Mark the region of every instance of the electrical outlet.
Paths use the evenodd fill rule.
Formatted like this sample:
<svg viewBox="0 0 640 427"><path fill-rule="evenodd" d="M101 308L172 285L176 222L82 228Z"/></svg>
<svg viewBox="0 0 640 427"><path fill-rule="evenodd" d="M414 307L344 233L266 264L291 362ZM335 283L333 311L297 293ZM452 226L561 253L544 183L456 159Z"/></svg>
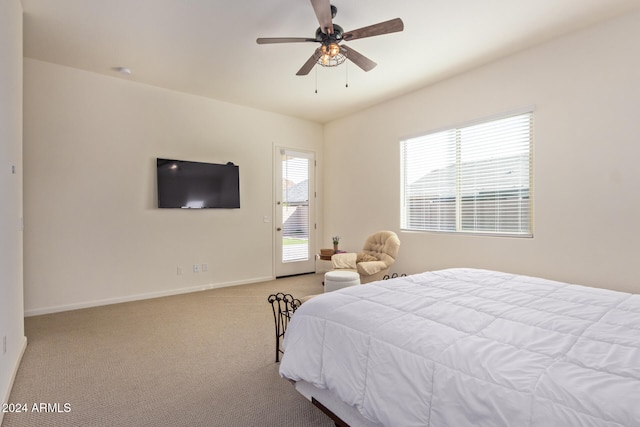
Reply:
<svg viewBox="0 0 640 427"><path fill-rule="evenodd" d="M193 271L194 273L198 273L199 272L199 268L198 264L194 264L193 267Z"/></svg>
<svg viewBox="0 0 640 427"><path fill-rule="evenodd" d="M178 275L182 275L182 267L178 266L177 267L176 274Z"/></svg>
<svg viewBox="0 0 640 427"><path fill-rule="evenodd" d="M3 353L1 354L5 355L7 351L7 339L6 335L4 336L3 337L3 345L2 343Z"/></svg>
<svg viewBox="0 0 640 427"><path fill-rule="evenodd" d="M208 270L208 265L205 263L203 263L201 268L202 270L202 272L207 272Z"/></svg>

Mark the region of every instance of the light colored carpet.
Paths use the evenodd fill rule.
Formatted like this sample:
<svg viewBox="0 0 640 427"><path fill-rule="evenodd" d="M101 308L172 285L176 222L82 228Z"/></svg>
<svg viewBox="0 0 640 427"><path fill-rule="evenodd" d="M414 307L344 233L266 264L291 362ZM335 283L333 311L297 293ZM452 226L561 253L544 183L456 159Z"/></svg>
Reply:
<svg viewBox="0 0 640 427"><path fill-rule="evenodd" d="M28 343L10 398L11 403L28 404L28 413L6 413L1 427L41 426L333 426L332 422L308 401L298 394L289 382L279 377L275 356L275 337L273 315L267 299L269 294L282 291L297 298L322 291L322 275L312 274L253 284L26 318L25 327ZM58 404L61 412L38 413L31 411L34 403ZM70 412L64 412L64 404L70 404Z"/></svg>

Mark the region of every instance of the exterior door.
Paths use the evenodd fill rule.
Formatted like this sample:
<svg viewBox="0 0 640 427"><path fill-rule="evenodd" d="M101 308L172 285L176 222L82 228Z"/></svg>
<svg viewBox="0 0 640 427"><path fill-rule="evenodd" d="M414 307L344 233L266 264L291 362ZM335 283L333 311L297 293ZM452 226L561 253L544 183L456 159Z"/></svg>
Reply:
<svg viewBox="0 0 640 427"><path fill-rule="evenodd" d="M280 277L315 272L315 155L311 152L305 152L276 147L275 160L276 179L275 186L275 213L274 218L276 249L276 258L275 269L276 277Z"/></svg>

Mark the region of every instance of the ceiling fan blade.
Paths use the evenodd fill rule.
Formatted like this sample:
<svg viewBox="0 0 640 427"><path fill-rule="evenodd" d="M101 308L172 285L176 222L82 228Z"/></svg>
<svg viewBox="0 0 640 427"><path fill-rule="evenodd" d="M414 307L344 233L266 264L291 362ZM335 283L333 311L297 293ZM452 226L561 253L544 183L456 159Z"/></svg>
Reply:
<svg viewBox="0 0 640 427"><path fill-rule="evenodd" d="M374 36L391 33L403 31L404 27L403 21L399 18L396 18L391 20L372 25L351 31L347 32L343 34L343 40L348 41Z"/></svg>
<svg viewBox="0 0 640 427"><path fill-rule="evenodd" d="M305 63L296 74L296 75L300 76L307 75L311 70L317 62L318 59L321 55L321 50L319 47L313 54Z"/></svg>
<svg viewBox="0 0 640 427"><path fill-rule="evenodd" d="M274 38L257 38L256 40L257 44L266 44L285 43L308 42L316 42L318 41L314 38L290 37L278 37Z"/></svg>
<svg viewBox="0 0 640 427"><path fill-rule="evenodd" d="M344 45L340 46L341 51L344 51L348 60L349 60L365 71L367 72L376 67L376 63L353 49Z"/></svg>
<svg viewBox="0 0 640 427"><path fill-rule="evenodd" d="M332 13L330 0L311 0L311 3L314 9L317 18L320 25L321 31L326 34L333 34Z"/></svg>

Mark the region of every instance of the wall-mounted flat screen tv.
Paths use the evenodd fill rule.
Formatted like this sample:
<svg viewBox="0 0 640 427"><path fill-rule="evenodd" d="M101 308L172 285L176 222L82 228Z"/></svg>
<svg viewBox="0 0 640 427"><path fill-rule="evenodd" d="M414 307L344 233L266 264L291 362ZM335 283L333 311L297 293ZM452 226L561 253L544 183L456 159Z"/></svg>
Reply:
<svg viewBox="0 0 640 427"><path fill-rule="evenodd" d="M239 173L239 167L230 162L226 164L217 164L157 158L157 176L158 208L193 208L197 209L208 208L240 208Z"/></svg>

